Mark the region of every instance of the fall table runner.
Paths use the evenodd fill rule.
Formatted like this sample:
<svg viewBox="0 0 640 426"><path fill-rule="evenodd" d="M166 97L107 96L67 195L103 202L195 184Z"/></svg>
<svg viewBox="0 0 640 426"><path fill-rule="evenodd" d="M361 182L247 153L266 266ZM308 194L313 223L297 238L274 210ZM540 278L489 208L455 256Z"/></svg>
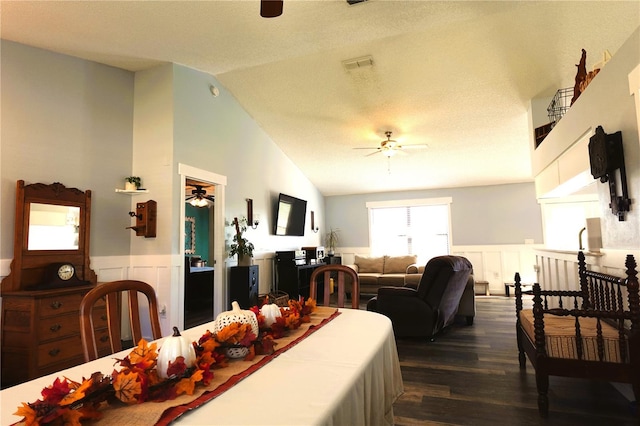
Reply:
<svg viewBox="0 0 640 426"><path fill-rule="evenodd" d="M104 417L98 421L100 425L154 424L161 425L167 425L185 412L196 408L215 398L277 357L307 337L340 314L335 308L317 306L316 310L310 317L310 322L302 324L298 329L290 331L288 335L276 340L276 350L273 354L256 356L252 361L236 360L230 360L227 367L213 370L214 376L209 386L196 388L196 392L192 395L181 395L175 399L162 402L147 402L135 405L107 405L101 409ZM185 331L184 335L188 335L192 340L197 340L202 334L195 336ZM73 380L79 380L79 377L68 377ZM109 372L103 371L107 375Z"/></svg>

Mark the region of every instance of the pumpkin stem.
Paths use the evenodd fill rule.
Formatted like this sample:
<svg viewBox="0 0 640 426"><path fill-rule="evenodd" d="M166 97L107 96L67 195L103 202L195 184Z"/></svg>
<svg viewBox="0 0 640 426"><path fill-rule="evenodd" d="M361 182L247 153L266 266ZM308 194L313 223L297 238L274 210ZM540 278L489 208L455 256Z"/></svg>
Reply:
<svg viewBox="0 0 640 426"><path fill-rule="evenodd" d="M179 329L175 326L173 328L173 337L177 337L181 336Z"/></svg>

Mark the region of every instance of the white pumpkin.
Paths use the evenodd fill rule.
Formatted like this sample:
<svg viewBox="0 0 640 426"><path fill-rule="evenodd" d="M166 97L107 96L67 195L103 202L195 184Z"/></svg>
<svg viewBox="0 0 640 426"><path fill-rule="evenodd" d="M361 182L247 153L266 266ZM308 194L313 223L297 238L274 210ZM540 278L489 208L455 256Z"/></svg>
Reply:
<svg viewBox="0 0 640 426"><path fill-rule="evenodd" d="M184 357L184 362L187 368L192 367L196 361L196 353L191 341L181 335L177 327L173 327L173 335L164 340L159 352L157 359L157 371L159 376L164 379L169 378L167 371L170 362L173 363L180 356Z"/></svg>
<svg viewBox="0 0 640 426"><path fill-rule="evenodd" d="M227 326L233 323L250 324L252 331L256 337L259 335L259 328L256 316L251 310L242 310L237 301L233 301L231 310L220 313L216 318L214 325L214 332L217 333ZM226 353L229 358L241 358L245 356L249 353L249 349L244 347L238 348L228 348Z"/></svg>
<svg viewBox="0 0 640 426"><path fill-rule="evenodd" d="M265 324L268 328L274 323L275 323L277 318L282 316L280 309L280 307L275 304L266 304L261 307L260 311L265 319Z"/></svg>

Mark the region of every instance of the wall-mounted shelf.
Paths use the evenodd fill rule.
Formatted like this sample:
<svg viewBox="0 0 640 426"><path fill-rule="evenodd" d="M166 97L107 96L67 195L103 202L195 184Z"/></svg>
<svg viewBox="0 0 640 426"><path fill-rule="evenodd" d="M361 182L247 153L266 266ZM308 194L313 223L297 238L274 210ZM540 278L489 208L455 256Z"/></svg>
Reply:
<svg viewBox="0 0 640 426"><path fill-rule="evenodd" d="M120 189L116 188L114 192L119 193L131 195L148 193L150 191L146 189L134 190L130 190Z"/></svg>

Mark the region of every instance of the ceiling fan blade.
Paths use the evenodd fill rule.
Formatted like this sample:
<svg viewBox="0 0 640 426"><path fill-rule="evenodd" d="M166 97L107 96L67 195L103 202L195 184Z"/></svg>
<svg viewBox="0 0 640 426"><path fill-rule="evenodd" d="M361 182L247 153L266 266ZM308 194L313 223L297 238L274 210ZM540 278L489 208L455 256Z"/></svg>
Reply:
<svg viewBox="0 0 640 426"><path fill-rule="evenodd" d="M404 149L424 149L428 148L428 145L426 144L413 144L409 145L403 145L399 148Z"/></svg>
<svg viewBox="0 0 640 426"><path fill-rule="evenodd" d="M367 149L369 150L374 149L378 150L381 148L379 147L355 147L352 149Z"/></svg>
<svg viewBox="0 0 640 426"><path fill-rule="evenodd" d="M383 151L379 148L377 148L377 151L371 153L366 155L366 157L374 155L382 152Z"/></svg>
<svg viewBox="0 0 640 426"><path fill-rule="evenodd" d="M281 15L283 11L283 0L261 0L260 5L260 16L264 18L272 18L277 17Z"/></svg>

